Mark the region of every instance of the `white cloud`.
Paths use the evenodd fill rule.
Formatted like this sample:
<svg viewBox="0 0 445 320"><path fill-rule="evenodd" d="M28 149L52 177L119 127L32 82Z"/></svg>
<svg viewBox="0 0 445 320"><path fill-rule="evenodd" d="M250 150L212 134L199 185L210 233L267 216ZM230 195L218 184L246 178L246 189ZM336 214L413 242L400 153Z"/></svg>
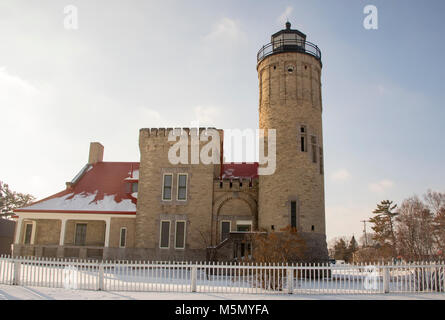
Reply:
<svg viewBox="0 0 445 320"><path fill-rule="evenodd" d="M280 24L284 24L289 20L291 15L293 11L293 7L292 6L288 6L284 11L278 18L277 20Z"/></svg>
<svg viewBox="0 0 445 320"><path fill-rule="evenodd" d="M216 126L217 124L217 120L220 118L221 114L221 110L219 108L215 107L210 107L198 106L194 108L195 118L195 122L201 126Z"/></svg>
<svg viewBox="0 0 445 320"><path fill-rule="evenodd" d="M242 40L245 36L240 27L238 22L230 18L224 17L214 25L211 32L203 38L207 41L237 41Z"/></svg>
<svg viewBox="0 0 445 320"><path fill-rule="evenodd" d="M336 171L331 175L331 180L336 181L345 181L349 179L350 179L351 175L348 170L344 169L340 169Z"/></svg>
<svg viewBox="0 0 445 320"><path fill-rule="evenodd" d="M17 95L34 95L39 93L39 90L31 84L18 76L10 74L6 69L6 67L2 66L4 67L0 67L0 92L8 92L8 95L14 94ZM3 97L2 100L7 97Z"/></svg>
<svg viewBox="0 0 445 320"><path fill-rule="evenodd" d="M394 184L394 182L390 180L386 179L385 179L378 182L369 184L369 190L376 193L381 193L388 189L392 188Z"/></svg>

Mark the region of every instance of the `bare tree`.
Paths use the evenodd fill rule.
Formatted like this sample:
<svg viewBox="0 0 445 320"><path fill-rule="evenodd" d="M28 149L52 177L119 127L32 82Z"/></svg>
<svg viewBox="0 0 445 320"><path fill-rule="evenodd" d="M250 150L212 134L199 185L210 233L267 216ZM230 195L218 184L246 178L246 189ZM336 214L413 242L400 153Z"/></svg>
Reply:
<svg viewBox="0 0 445 320"><path fill-rule="evenodd" d="M36 199L30 194L25 194L17 192L10 190L9 185L0 181L0 217L4 218L8 218L13 214L13 210L24 206L29 204Z"/></svg>
<svg viewBox="0 0 445 320"><path fill-rule="evenodd" d="M434 238L436 254L443 259L445 256L445 193L436 192L431 190L428 190L424 197L427 206L431 212L433 216L432 227L433 231L432 235Z"/></svg>
<svg viewBox="0 0 445 320"><path fill-rule="evenodd" d="M434 248L433 225L434 216L429 209L416 195L412 197L404 200L399 210L399 215L397 218L396 237L397 241L396 241L399 252L406 260L424 260L431 259L434 255Z"/></svg>

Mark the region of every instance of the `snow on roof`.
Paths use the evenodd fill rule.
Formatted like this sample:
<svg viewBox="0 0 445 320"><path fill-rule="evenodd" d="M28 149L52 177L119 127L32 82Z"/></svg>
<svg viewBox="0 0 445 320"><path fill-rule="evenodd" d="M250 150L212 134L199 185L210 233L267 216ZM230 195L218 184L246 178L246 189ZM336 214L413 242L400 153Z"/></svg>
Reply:
<svg viewBox="0 0 445 320"><path fill-rule="evenodd" d="M128 172L129 176L124 180L139 180L139 170L137 169L133 170L132 170Z"/></svg>
<svg viewBox="0 0 445 320"><path fill-rule="evenodd" d="M139 163L121 162L100 162L92 165L87 170L83 169L75 184L71 187L61 192L25 207L15 210L17 212L65 212L69 211L94 212L124 212L136 213L136 199L131 196L131 188L128 187L129 180L134 180L139 171ZM130 176L133 171L133 177Z"/></svg>
<svg viewBox="0 0 445 320"><path fill-rule="evenodd" d="M258 163L224 163L222 170L222 179L253 179L258 178Z"/></svg>
<svg viewBox="0 0 445 320"><path fill-rule="evenodd" d="M93 193L84 193L78 194L70 193L61 197L52 198L42 202L40 202L25 208L29 210L52 210L71 211L120 211L118 212L127 211L136 211L136 205L129 199L123 199L119 202L115 201L115 195L104 195L103 200L96 200L97 192Z"/></svg>

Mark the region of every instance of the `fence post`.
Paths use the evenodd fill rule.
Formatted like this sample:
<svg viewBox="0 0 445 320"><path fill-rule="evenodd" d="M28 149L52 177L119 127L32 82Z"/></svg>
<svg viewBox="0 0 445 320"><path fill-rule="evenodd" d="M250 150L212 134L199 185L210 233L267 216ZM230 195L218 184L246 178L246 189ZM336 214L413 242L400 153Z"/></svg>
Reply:
<svg viewBox="0 0 445 320"><path fill-rule="evenodd" d="M98 267L98 290L103 291L104 289L104 268L103 263L99 262Z"/></svg>
<svg viewBox="0 0 445 320"><path fill-rule="evenodd" d="M197 290L197 265L193 265L191 269L191 292L196 292Z"/></svg>
<svg viewBox="0 0 445 320"><path fill-rule="evenodd" d="M20 285L20 276L21 262L16 260L12 260L14 261L14 266L13 281L12 285Z"/></svg>
<svg viewBox="0 0 445 320"><path fill-rule="evenodd" d="M288 294L293 294L293 269L291 268L287 268L287 288Z"/></svg>
<svg viewBox="0 0 445 320"><path fill-rule="evenodd" d="M390 285L389 287L390 281L390 271L389 266L383 266L383 283L384 293L389 293L390 291Z"/></svg>

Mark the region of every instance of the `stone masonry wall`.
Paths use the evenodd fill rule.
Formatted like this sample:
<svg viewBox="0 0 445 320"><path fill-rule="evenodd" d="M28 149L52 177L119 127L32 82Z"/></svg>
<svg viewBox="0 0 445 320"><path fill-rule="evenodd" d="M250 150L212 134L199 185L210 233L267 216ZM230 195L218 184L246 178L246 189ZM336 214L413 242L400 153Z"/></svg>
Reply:
<svg viewBox="0 0 445 320"><path fill-rule="evenodd" d="M136 222L135 246L141 254L154 255L161 259L192 259L205 257L205 251L211 240L213 180L215 171L214 165L195 164L171 164L168 158L168 151L175 142L168 142L168 134L171 129L141 129L139 140L141 158ZM174 243L175 235L175 221L186 221L186 249L175 249ZM179 172L188 174L187 183L187 201L176 201L177 179ZM160 224L162 220L170 221L170 245L168 249L159 248L160 234ZM172 201L164 201L162 197L163 175L166 173L173 174ZM185 129L188 134L197 134L196 129ZM188 151L190 163L191 148L189 143ZM207 144L201 142L200 146Z"/></svg>
<svg viewBox="0 0 445 320"><path fill-rule="evenodd" d="M259 176L259 228L268 231L272 230L272 225L276 231L290 225L290 201L297 201L297 229L301 232L312 232L325 235L324 175L320 167L320 147L323 151L321 85L320 77L321 71L321 63L313 57L307 54L295 52L287 52L269 56L260 62L257 67L259 79L260 95L259 105L260 123L260 129L276 129L277 138L276 145L277 165L275 174L267 176ZM306 152L301 151L300 126L306 126ZM312 155L311 136L316 136L316 163L313 162ZM319 246L327 246L322 240Z"/></svg>

